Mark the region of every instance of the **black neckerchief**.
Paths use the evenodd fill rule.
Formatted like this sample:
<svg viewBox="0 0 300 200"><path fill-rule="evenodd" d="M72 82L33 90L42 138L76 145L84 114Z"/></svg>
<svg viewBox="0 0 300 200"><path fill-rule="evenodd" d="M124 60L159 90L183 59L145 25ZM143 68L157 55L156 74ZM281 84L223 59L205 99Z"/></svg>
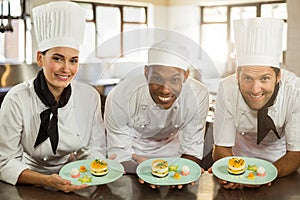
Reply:
<svg viewBox="0 0 300 200"><path fill-rule="evenodd" d="M58 145L59 136L58 131L58 126L57 124L58 120L57 116L58 112L58 108L64 107L68 102L71 94L71 86L69 85L64 89L62 93L58 103L56 102L55 98L48 88L43 71L44 70L40 70L38 74L36 79L34 81L34 89L36 93L39 98L45 105L49 107L49 108L41 112L40 115L41 122L40 127L37 138L34 145L34 149L36 147L43 142L49 137L50 139L51 144L52 148L54 154L56 154L56 150ZM50 116L52 112L52 117L50 120Z"/></svg>
<svg viewBox="0 0 300 200"><path fill-rule="evenodd" d="M278 93L279 88L279 84L278 82L275 86L274 92L272 96L266 104L262 108L258 110L257 119L258 126L257 127L257 144L259 144L270 131L271 130L273 130L274 134L276 135L279 140L280 138L274 123L271 117L269 116L268 115L268 107L272 106L273 105Z"/></svg>

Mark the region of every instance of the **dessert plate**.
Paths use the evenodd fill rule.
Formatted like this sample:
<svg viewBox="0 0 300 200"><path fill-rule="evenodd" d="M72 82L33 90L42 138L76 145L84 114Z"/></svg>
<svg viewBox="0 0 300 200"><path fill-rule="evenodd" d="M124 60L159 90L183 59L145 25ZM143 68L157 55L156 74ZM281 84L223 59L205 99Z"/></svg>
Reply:
<svg viewBox="0 0 300 200"><path fill-rule="evenodd" d="M273 181L277 176L277 168L271 163L267 161L261 159L244 157L238 156L232 156L230 157L225 157L215 162L212 167L213 174L217 177L223 180L236 183L252 185L259 185L266 184ZM244 159L246 164L246 172L240 175L235 175L231 174L227 171L229 159L233 157L236 157ZM262 177L255 175L255 179L251 179L247 178L248 174L253 171L247 169L248 165L255 165L258 167L264 167L266 171L266 176Z"/></svg>
<svg viewBox="0 0 300 200"><path fill-rule="evenodd" d="M154 159L149 159L139 164L136 171L139 178L150 184L157 185L165 185L163 186L172 185L181 185L190 183L196 181L201 175L201 169L198 164L190 160L182 158L152 158ZM174 165L178 165L178 170L176 171L180 173L181 168L185 165L189 167L190 169L190 174L186 176L181 175L181 179L176 179L173 177L175 172L169 172L167 176L161 178L153 176L151 172L152 170L152 161L158 159L162 159L168 161L168 166Z"/></svg>
<svg viewBox="0 0 300 200"><path fill-rule="evenodd" d="M109 183L115 181L120 178L123 174L124 173L124 169L122 165L118 162L113 160L105 159L107 161L108 165L108 172L106 175L98 177L94 176L90 173L90 163L95 159L91 159L89 160L80 160L68 163L60 170L59 174L62 178L70 180L73 185L80 185L84 184L91 185L100 185ZM83 165L86 167L87 171L85 172L80 172L80 177L78 178L72 178L70 174L70 173L73 168L78 168L78 169ZM87 182L83 183L78 179L83 177L85 176L92 177L91 182Z"/></svg>

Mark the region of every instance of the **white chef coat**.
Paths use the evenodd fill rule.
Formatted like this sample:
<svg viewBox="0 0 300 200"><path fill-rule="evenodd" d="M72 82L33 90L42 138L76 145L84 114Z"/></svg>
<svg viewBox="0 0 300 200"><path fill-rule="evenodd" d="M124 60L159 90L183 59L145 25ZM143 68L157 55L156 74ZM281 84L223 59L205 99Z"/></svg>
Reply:
<svg viewBox="0 0 300 200"><path fill-rule="evenodd" d="M135 153L140 156L144 156L149 158L158 157L178 157L183 154L188 154L201 159L203 152L203 143L205 131L205 126L209 103L209 96L207 88L199 82L189 77L183 84L182 90L179 96L170 109L162 109L157 106L150 95L148 85L144 76L140 75L128 78L119 83L108 95L104 114L104 118L107 134L108 156L114 153L117 155L116 159L121 162L131 160L132 154Z"/></svg>
<svg viewBox="0 0 300 200"><path fill-rule="evenodd" d="M246 156L259 158L274 162L283 156L287 151L300 151L300 139L299 135L300 117L300 95L299 88L292 83L296 83L298 78L286 70L282 70L282 80L280 84L279 90L273 106L269 107L268 114L273 120L281 139L278 139L273 132L269 133L258 146L257 143L257 111L250 109L244 100L239 90L236 74L234 74L226 78L220 83L219 90L217 94L215 116L213 131L215 144L220 146L233 147L233 154L241 156Z"/></svg>
<svg viewBox="0 0 300 200"><path fill-rule="evenodd" d="M49 138L34 149L34 144L37 137L40 125L40 113L48 108L40 100L34 90L33 79L20 84L12 88L5 97L0 110L0 180L13 184L15 185L21 172L26 169L30 169L42 173L47 174L58 173L60 168L69 161L71 155L75 155L76 159L93 158L104 158L106 151L105 132L103 120L101 114L101 106L100 97L96 90L88 85L81 83L75 81L71 83L72 91L69 101L64 107L58 109L58 120L59 140L57 150L54 156Z"/></svg>

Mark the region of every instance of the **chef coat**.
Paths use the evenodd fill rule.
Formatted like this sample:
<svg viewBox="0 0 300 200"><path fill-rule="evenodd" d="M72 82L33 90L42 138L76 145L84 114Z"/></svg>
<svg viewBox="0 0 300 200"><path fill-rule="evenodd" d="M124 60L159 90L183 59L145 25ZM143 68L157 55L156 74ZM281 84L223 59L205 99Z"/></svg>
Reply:
<svg viewBox="0 0 300 200"><path fill-rule="evenodd" d="M26 169L30 169L45 174L58 173L61 167L69 161L71 157L76 157L76 159L95 158L104 158L106 149L104 126L103 120L101 116L101 104L99 95L95 89L88 85L81 83L75 81L71 83L72 91L69 101L64 107L58 109L58 120L59 140L56 153L54 156L49 138L34 149L34 144L37 137L40 126L40 113L48 108L40 100L34 90L33 80L29 80L16 86L9 91L4 100L0 112L0 180L13 184L15 185L21 172Z"/></svg>
<svg viewBox="0 0 300 200"><path fill-rule="evenodd" d="M109 94L106 101L104 120L107 131L108 156L114 153L117 155L116 159L121 162L131 160L133 153L150 158L157 157L179 157L183 154L188 154L196 157L202 159L206 119L209 105L209 96L207 88L199 82L189 77L183 84L181 92L172 106L168 109L162 109L153 101L149 91L148 84L144 76L140 75L128 78L119 83Z"/></svg>
<svg viewBox="0 0 300 200"><path fill-rule="evenodd" d="M215 118L213 130L215 144L219 146L233 147L233 152L235 155L259 158L273 162L277 161L281 157L286 154L286 151L300 151L300 139L299 135L300 115L300 94L299 89L293 83L300 79L286 70L282 70L282 80L281 78L278 94L273 105L268 110L268 114L273 120L276 128L281 139L278 139L274 133L269 133L258 146L257 143L257 111L250 109L244 100L239 90L236 74L230 76L226 78L220 83L219 90L217 94L216 105Z"/></svg>

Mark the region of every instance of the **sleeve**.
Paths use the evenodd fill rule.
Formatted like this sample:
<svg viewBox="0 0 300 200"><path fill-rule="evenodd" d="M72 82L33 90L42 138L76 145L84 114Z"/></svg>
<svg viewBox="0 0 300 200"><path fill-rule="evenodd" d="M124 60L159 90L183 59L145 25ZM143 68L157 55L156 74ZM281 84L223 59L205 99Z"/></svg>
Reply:
<svg viewBox="0 0 300 200"><path fill-rule="evenodd" d="M180 146L179 153L182 154L186 154L194 156L198 158L198 159L202 159L203 155L204 143L205 129L206 125L206 121L209 105L209 97L208 90L204 87L200 89L202 90L200 94L194 97L188 97L190 98L197 99L196 104L198 105L195 105L197 109L196 110L194 106L190 105L189 106L191 112L189 113L194 113L184 120L186 125L183 128L179 130L179 134ZM193 111L191 110L195 111L197 112L192 112Z"/></svg>
<svg viewBox="0 0 300 200"><path fill-rule="evenodd" d="M22 160L23 148L21 142L23 122L23 117L21 113L21 104L23 103L17 101L17 98L14 98L10 95L6 95L2 104L0 111L0 180L1 180L14 185L17 183L18 178L23 170L30 168L20 160Z"/></svg>
<svg viewBox="0 0 300 200"><path fill-rule="evenodd" d="M299 133L300 115L300 91L298 91L294 90L293 93L297 95L294 96L294 103L290 103L290 105L294 105L291 108L290 114L288 116L287 122L285 126L286 144L288 152L289 151L300 151L300 137Z"/></svg>
<svg viewBox="0 0 300 200"><path fill-rule="evenodd" d="M215 115L214 119L213 132L214 144L220 146L222 146L231 147L235 145L235 139L236 131L234 119L232 111L233 113L234 111L230 107L229 103L233 104L235 103L233 97L233 95L229 96L227 95L230 95L226 93L225 86L226 83L222 82L221 82L217 93L216 104ZM229 98L232 97L231 99Z"/></svg>
<svg viewBox="0 0 300 200"><path fill-rule="evenodd" d="M117 97L111 92L106 100L104 118L104 120L107 132L107 136L108 156L113 155L111 154L116 154L116 160L122 162L131 160L132 156L131 156L134 152L132 145L132 135L128 120L128 111L126 111L126 106L119 103L113 98ZM123 102L125 101L120 100L119 102Z"/></svg>

